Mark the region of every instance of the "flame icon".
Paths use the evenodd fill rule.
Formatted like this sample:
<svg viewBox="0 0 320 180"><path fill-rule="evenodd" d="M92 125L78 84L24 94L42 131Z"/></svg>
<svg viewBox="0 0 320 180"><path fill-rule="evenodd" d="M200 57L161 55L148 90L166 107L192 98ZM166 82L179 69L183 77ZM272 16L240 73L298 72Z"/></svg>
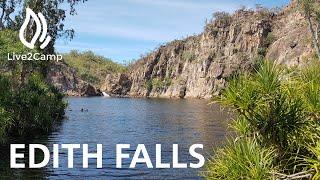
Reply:
<svg viewBox="0 0 320 180"><path fill-rule="evenodd" d="M49 36L46 37L47 33L47 23L42 13L38 13L38 17L30 8L27 8L26 11L26 18L23 24L20 29L19 34L20 41L27 47L31 49L34 49L34 46L38 38L40 37L39 41L43 43L40 46L41 49L44 49L48 44L51 40L51 37ZM33 18L36 25L36 31L31 41L32 42L27 42L27 41L24 36L24 32L26 29L31 19L31 17ZM41 29L43 30L41 34Z"/></svg>

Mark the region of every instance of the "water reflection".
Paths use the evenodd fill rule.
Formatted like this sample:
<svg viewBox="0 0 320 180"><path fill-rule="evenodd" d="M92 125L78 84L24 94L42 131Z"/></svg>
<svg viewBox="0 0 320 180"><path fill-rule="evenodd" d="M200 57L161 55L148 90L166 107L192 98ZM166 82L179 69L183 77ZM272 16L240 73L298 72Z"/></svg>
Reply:
<svg viewBox="0 0 320 180"><path fill-rule="evenodd" d="M179 154L181 162L187 162L196 161L190 156L188 151L190 146L197 143L204 144L204 155L211 153L212 149L223 142L226 134L226 119L228 119L228 115L220 110L218 105L209 106L205 100L176 100L154 99L121 99L89 98L69 98L69 109L67 112L67 119L60 125L58 130L47 136L38 137L31 142L22 142L26 144L33 143L44 144L51 149L53 144L89 144L90 150L95 151L97 143L103 144L104 151L103 169L96 169L96 161L89 161L89 169L82 169L82 150L75 151L74 169L67 169L67 155L66 151L60 152L60 168L56 169L52 169L52 160L46 168L37 170L25 169L21 170L12 170L9 168L9 152L1 151L1 176L12 177L13 176L17 179L39 179L43 178L56 179L88 179L92 178L97 179L192 179L198 179L198 170L194 169L149 169L143 164L139 164L136 169L128 169L131 160L124 160L124 169L116 169L115 160L115 148L116 144L131 144L132 146L127 152L133 155L135 149L138 144L145 144L153 163L155 163L155 144L162 144L163 148L162 154L164 163L168 163L172 162L172 144L179 144ZM88 109L88 112L81 112L81 108Z"/></svg>

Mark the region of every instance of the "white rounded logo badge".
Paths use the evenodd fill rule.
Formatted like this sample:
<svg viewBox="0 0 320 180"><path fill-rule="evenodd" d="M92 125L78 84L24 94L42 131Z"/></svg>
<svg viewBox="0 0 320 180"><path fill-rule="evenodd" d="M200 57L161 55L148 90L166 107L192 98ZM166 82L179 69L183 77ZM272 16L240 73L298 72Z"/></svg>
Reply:
<svg viewBox="0 0 320 180"><path fill-rule="evenodd" d="M42 13L38 13L38 17L30 8L27 8L26 11L26 18L23 24L20 29L19 34L20 41L27 47L31 49L34 49L35 44L39 37L39 41L42 43L40 46L41 49L43 49L48 45L51 40L51 36L47 36L47 23ZM27 42L26 38L25 37L25 31L32 17L36 25L36 31L31 40L31 42ZM42 30L42 34L41 32Z"/></svg>

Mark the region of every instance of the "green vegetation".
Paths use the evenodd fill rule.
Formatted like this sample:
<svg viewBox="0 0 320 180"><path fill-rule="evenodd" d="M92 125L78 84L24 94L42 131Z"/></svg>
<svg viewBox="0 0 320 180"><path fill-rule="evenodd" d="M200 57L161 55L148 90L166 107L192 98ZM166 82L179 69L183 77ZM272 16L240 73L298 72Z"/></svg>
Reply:
<svg viewBox="0 0 320 180"><path fill-rule="evenodd" d="M230 23L232 19L231 15L229 13L225 12L215 12L214 14L213 12L213 17L212 21L214 21L218 23L218 24L222 24L225 25L230 24Z"/></svg>
<svg viewBox="0 0 320 180"><path fill-rule="evenodd" d="M217 25L221 26L223 25L227 26L231 23L232 19L232 17L229 13L221 11L222 12L217 12L213 13L211 20L207 21L205 27L205 31L209 32L213 32L216 36L216 34L218 31Z"/></svg>
<svg viewBox="0 0 320 180"><path fill-rule="evenodd" d="M182 60L184 61L191 62L196 59L196 56L194 51L188 50L190 51L184 51L182 54Z"/></svg>
<svg viewBox="0 0 320 180"><path fill-rule="evenodd" d="M231 179L235 180L242 179L255 179L259 180L266 179L271 175L268 174L276 169L273 165L274 159L274 151L273 149L260 146L256 140L251 138L243 138L234 142L232 141L228 142L227 146L222 149L218 150L214 161L209 161L207 168L208 172L206 176L216 180L227 179Z"/></svg>
<svg viewBox="0 0 320 180"><path fill-rule="evenodd" d="M313 46L317 54L318 58L319 60L320 58L320 43L318 39L320 34L317 25L313 25L315 21L318 25L320 21L320 9L319 2L316 0L297 0L299 6L298 6L300 10L303 14L306 22L307 22L309 30L312 36L312 38Z"/></svg>
<svg viewBox="0 0 320 180"><path fill-rule="evenodd" d="M0 97L0 140L3 142L9 136L17 137L34 135L36 133L44 133L50 131L55 122L61 119L66 105L63 100L64 96L57 91L53 86L50 86L44 82L40 75L36 75L34 74L29 77L27 84L23 86L18 90L13 88L8 77L0 75L0 82L1 86Z"/></svg>
<svg viewBox="0 0 320 180"><path fill-rule="evenodd" d="M145 85L146 89L150 92L153 88L154 89L158 91L171 85L172 81L170 78L166 77L162 79L162 80L158 78L154 78L147 81Z"/></svg>
<svg viewBox="0 0 320 180"><path fill-rule="evenodd" d="M170 86L172 82L170 78L166 77L162 80L158 79L159 78L153 79L152 83L154 88L157 89L159 89Z"/></svg>
<svg viewBox="0 0 320 180"><path fill-rule="evenodd" d="M273 44L276 40L276 39L275 35L271 32L269 32L263 46L268 47Z"/></svg>
<svg viewBox="0 0 320 180"><path fill-rule="evenodd" d="M8 29L0 31L0 82L0 141L5 142L8 137L13 137L30 136L39 133L49 132L56 121L62 118L66 104L63 100L63 95L55 88L44 81L42 69L48 65L43 64L43 62L36 62L8 61L6 56L8 52L12 52L24 54L30 52L30 51L23 47L18 38L17 32Z"/></svg>
<svg viewBox="0 0 320 180"><path fill-rule="evenodd" d="M66 104L63 100L63 95L55 88L45 82L47 70L54 62L36 61L8 61L8 53L14 53L19 55L38 52L46 55L50 54L54 54L54 45L57 38L64 37L72 39L74 30L66 30L63 23L66 18L66 13L75 14L75 5L84 1L76 0L57 0L47 1L25 0L2 0L0 10L1 10L0 27L0 143L8 143L8 139L35 135L45 133L51 130L56 121L62 118ZM26 7L31 8L36 14L41 11L45 19L50 20L47 31L52 39L45 49L40 49L40 42L35 43L35 49L31 50L23 46L18 37L18 31L24 21L26 13L25 12ZM29 23L24 34L26 38L29 42L33 36L32 32L35 32L36 27L35 23ZM68 4L70 9L65 9ZM62 3L64 9L60 9Z"/></svg>
<svg viewBox="0 0 320 180"><path fill-rule="evenodd" d="M116 63L109 59L107 59L101 56L96 55L92 52L90 51L81 53L76 51L72 51L68 54L65 54L64 57L65 60L68 65L76 69L81 78L90 83L98 87L102 84L107 74L112 73L122 73L126 71L126 67L120 64Z"/></svg>
<svg viewBox="0 0 320 180"><path fill-rule="evenodd" d="M235 120L231 123L231 127L236 131L237 136L230 139L226 147L219 149L207 165L206 171L202 174L209 179L276 179L274 178L309 176L313 175L313 179L319 179L319 166L320 162L319 155L320 131L320 64L315 62L303 70L297 69L287 69L270 62L264 61L260 67L253 73L245 73L236 76L230 81L229 86L216 101L226 106L233 108L237 116Z"/></svg>

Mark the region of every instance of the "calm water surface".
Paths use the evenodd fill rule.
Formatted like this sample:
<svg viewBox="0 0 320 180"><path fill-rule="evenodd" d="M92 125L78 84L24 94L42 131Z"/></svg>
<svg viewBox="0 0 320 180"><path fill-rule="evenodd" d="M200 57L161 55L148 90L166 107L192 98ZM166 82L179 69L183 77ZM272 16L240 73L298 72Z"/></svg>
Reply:
<svg viewBox="0 0 320 180"><path fill-rule="evenodd" d="M162 144L162 150L163 162L168 163L172 162L172 144L179 144L179 162L197 162L197 160L191 157L188 152L189 148L192 144L204 144L204 150L201 152L207 159L213 148L221 144L225 139L226 133L226 121L230 115L221 111L219 106L213 105L207 105L208 102L204 100L175 100L153 99L130 99L108 98L69 98L69 108L66 112L66 118L56 130L48 136L36 137L36 139L30 142L25 141L26 144L33 143L37 143L44 144L51 149L53 144L89 144L89 151L95 152L96 148L96 144L103 144L103 169L96 169L96 160L89 160L89 169L82 169L82 150L75 150L74 161L74 169L67 169L67 151L61 151L59 158L61 168L53 169L51 161L49 165L44 169L34 170L27 169L21 170L12 170L7 167L9 163L8 158L9 153L2 151L1 160L1 172L2 177L12 177L23 179L133 179L200 179L198 175L200 169L148 169L145 164L138 164L136 169L129 169L130 160L123 160L123 169L116 169L115 156L116 144L131 144L131 149L123 152L131 153L131 158L138 144L145 144L155 167L155 144ZM81 108L88 109L88 112L80 112Z"/></svg>

